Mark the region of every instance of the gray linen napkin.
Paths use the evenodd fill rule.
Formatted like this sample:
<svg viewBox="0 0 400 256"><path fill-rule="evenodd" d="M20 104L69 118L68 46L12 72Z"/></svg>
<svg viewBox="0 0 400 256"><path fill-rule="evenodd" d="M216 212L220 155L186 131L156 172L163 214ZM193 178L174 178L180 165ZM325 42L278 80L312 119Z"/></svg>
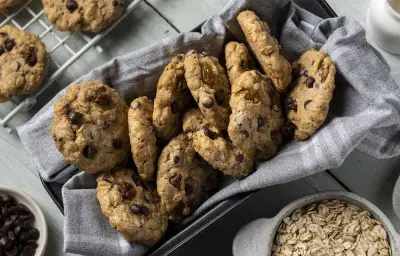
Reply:
<svg viewBox="0 0 400 256"><path fill-rule="evenodd" d="M235 19L238 12L244 9L254 10L272 25L272 31L279 38L285 53L290 60L294 60L303 52L312 47L326 51L336 63L337 71L337 84L328 118L324 126L310 140L303 142L292 142L282 148L279 154L271 160L259 165L255 173L241 181L235 181L218 192L201 206L187 221L194 218L218 202L236 194L297 179L328 169L338 167L355 147L375 157L382 158L392 157L399 154L398 135L400 128L400 93L399 88L390 75L389 67L378 52L366 42L364 29L351 17L342 17L323 20L304 10L287 0L232 0L219 14L209 19L202 27L202 33L186 33L173 38L164 40L153 46L131 54L117 58L78 80L91 79L108 83L116 89L129 102L135 97L142 95L154 96L154 90L162 69L174 55L193 49L207 51L216 56L223 56L224 42L234 39L244 42L244 37ZM129 245L112 230L100 212L95 193L95 177L81 173L68 180L63 189L63 194L65 209L65 251L90 255L142 255L146 249L136 244ZM55 147L49 133L54 102L65 92L60 92L57 96L26 124L17 129L23 143L35 161L43 178L49 181L67 177L74 168L69 167Z"/></svg>

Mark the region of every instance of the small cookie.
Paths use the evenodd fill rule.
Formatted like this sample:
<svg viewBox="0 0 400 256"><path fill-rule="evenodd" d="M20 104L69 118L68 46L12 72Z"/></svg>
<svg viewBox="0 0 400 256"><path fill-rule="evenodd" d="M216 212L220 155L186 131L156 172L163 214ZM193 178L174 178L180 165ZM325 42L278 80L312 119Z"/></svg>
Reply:
<svg viewBox="0 0 400 256"><path fill-rule="evenodd" d="M13 95L30 94L34 92L42 83L46 74L48 62L48 56L44 45L41 41L39 37L18 29L11 25L7 25L0 28L0 60L1 64L0 75L0 102L4 102L12 98Z"/></svg>
<svg viewBox="0 0 400 256"><path fill-rule="evenodd" d="M98 32L112 24L115 20L121 16L124 11L125 5L125 0L89 0L91 1L83 0L42 0L44 7L44 11L52 25L59 30L64 31L75 31Z"/></svg>
<svg viewBox="0 0 400 256"><path fill-rule="evenodd" d="M302 55L294 65L296 70L299 71L300 76L296 81L292 90L286 98L285 105L288 119L296 126L295 135L298 140L305 140L314 135L321 125L325 122L329 108L329 104L332 98L335 85L335 80L336 68L331 58L326 53L311 49Z"/></svg>
<svg viewBox="0 0 400 256"><path fill-rule="evenodd" d="M252 57L251 57L247 48L245 45L237 42L230 42L226 45L225 50L226 66L228 71L229 79L232 86L240 76L243 73L250 70L254 70L255 66Z"/></svg>
<svg viewBox="0 0 400 256"><path fill-rule="evenodd" d="M129 150L129 141L127 116L128 108L125 102L114 89L98 82L89 81L85 81L79 84L71 85L67 90L66 94L60 97L54 107L53 123L51 129L51 134L58 149L63 155L67 161L88 173L94 173L111 169L118 163L122 161L127 157Z"/></svg>
<svg viewBox="0 0 400 256"><path fill-rule="evenodd" d="M158 162L157 186L157 190L162 202L165 207L170 219L175 222L179 221L182 217L187 216L193 212L216 190L218 183L218 177L219 173L214 169L199 156L193 148L191 140L185 134L181 134L171 140L167 146L163 150Z"/></svg>
<svg viewBox="0 0 400 256"><path fill-rule="evenodd" d="M123 238L130 242L135 242L148 246L152 246L159 241L167 230L168 222L168 217L157 194L156 189L146 185L139 178L131 169L119 169L108 173L100 174L97 180L97 198L100 204L102 212L108 219L112 227L116 229L121 234Z"/></svg>
<svg viewBox="0 0 400 256"><path fill-rule="evenodd" d="M199 155L216 169L222 171L223 173L240 179L248 176L253 170L254 161L243 153L243 152L233 145L231 141L225 136L219 132L216 128L209 124L199 109L192 109L186 113L183 119L183 123L184 131L188 133L189 138L192 139L192 143L194 148Z"/></svg>
<svg viewBox="0 0 400 256"><path fill-rule="evenodd" d="M230 111L229 107L230 89L230 85L224 70L217 59L204 53L199 55L196 51L190 51L186 56L184 63L185 71L185 77L189 88L200 109L209 122L214 126L220 130L226 130L229 122L229 117Z"/></svg>
<svg viewBox="0 0 400 256"><path fill-rule="evenodd" d="M185 55L181 54L172 59L172 60L166 67L158 82L156 96L154 102L153 124L157 131L158 137L165 141L168 141L179 133L181 129L181 119L183 112L191 102L192 98L184 76L184 63Z"/></svg>
<svg viewBox="0 0 400 256"><path fill-rule="evenodd" d="M266 161L275 155L282 140L281 136L280 129L284 122L280 104L280 95L273 87L271 80L258 72L253 70L243 73L232 87L232 91L231 95L230 104L232 112L228 129L228 133L233 143L237 147L250 157L255 155L256 162Z"/></svg>
<svg viewBox="0 0 400 256"><path fill-rule="evenodd" d="M23 0L0 0L0 13L2 13L8 9L6 8L9 8L22 3L23 2L25 1Z"/></svg>
<svg viewBox="0 0 400 256"><path fill-rule="evenodd" d="M155 171L157 163L157 142L156 133L152 123L153 107L153 102L146 97L140 97L132 101L128 114L128 120L130 141L133 158L139 174L142 179L148 181L155 180Z"/></svg>
<svg viewBox="0 0 400 256"><path fill-rule="evenodd" d="M292 71L290 63L287 61L281 53L281 48L277 41L270 33L270 29L267 23L263 21L252 11L242 11L237 17L237 19L241 28L244 33L249 44L264 71L272 80L277 91L281 93L285 92L292 79Z"/></svg>

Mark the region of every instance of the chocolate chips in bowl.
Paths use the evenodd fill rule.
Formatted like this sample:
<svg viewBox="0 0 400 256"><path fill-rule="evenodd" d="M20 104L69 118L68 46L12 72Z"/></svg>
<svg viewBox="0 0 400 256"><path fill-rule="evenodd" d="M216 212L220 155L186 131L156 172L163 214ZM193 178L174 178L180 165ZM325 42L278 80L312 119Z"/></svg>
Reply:
<svg viewBox="0 0 400 256"><path fill-rule="evenodd" d="M36 202L25 194L15 189L3 188L0 187L0 256L28 256L43 255L47 240L47 228L43 214Z"/></svg>

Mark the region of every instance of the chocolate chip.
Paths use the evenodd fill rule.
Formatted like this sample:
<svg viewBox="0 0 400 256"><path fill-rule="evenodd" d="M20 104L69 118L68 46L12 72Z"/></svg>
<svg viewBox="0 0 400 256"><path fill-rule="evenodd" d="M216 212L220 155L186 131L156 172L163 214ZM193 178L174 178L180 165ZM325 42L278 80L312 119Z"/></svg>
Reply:
<svg viewBox="0 0 400 256"><path fill-rule="evenodd" d="M135 191L133 190L133 186L131 184L127 183L125 183L122 189L122 190L121 194L123 199L126 200L131 200L135 195Z"/></svg>
<svg viewBox="0 0 400 256"><path fill-rule="evenodd" d="M1 237L0 242L0 248L4 248L6 250L10 249L12 246L12 240L7 236L3 236L5 237Z"/></svg>
<svg viewBox="0 0 400 256"><path fill-rule="evenodd" d="M218 134L206 128L204 130L204 135L213 140L217 138L218 136Z"/></svg>
<svg viewBox="0 0 400 256"><path fill-rule="evenodd" d="M113 0L112 3L112 4L114 7L118 6L119 3L118 0Z"/></svg>
<svg viewBox="0 0 400 256"><path fill-rule="evenodd" d="M23 226L21 225L19 225L14 228L14 232L15 236L19 236L22 232L23 230Z"/></svg>
<svg viewBox="0 0 400 256"><path fill-rule="evenodd" d="M3 46L0 46L0 57L3 53L4 55L5 50Z"/></svg>
<svg viewBox="0 0 400 256"><path fill-rule="evenodd" d="M180 189L180 185L181 181L182 178L180 174L177 174L173 175L173 176L169 178L169 183L176 188Z"/></svg>
<svg viewBox="0 0 400 256"><path fill-rule="evenodd" d="M34 256L36 252L35 248L30 247L32 246L27 246L25 247L24 248L22 254L24 256Z"/></svg>
<svg viewBox="0 0 400 256"><path fill-rule="evenodd" d="M215 93L215 98L218 105L220 106L224 103L225 99L225 96L224 91L220 90Z"/></svg>
<svg viewBox="0 0 400 256"><path fill-rule="evenodd" d="M174 164L178 164L180 161L180 157L178 156L174 156L173 159Z"/></svg>
<svg viewBox="0 0 400 256"><path fill-rule="evenodd" d="M190 184L186 184L185 187L185 191L186 195L189 195L193 193L193 188Z"/></svg>
<svg viewBox="0 0 400 256"><path fill-rule="evenodd" d="M81 125L83 123L84 119L83 115L81 113L73 111L70 111L68 115L68 118L71 124L74 125Z"/></svg>
<svg viewBox="0 0 400 256"><path fill-rule="evenodd" d="M88 158L92 158L96 155L98 151L97 148L91 145L86 145L83 150L83 153L84 157Z"/></svg>
<svg viewBox="0 0 400 256"><path fill-rule="evenodd" d="M214 103L212 98L210 97L206 97L202 99L202 104L204 107L209 109L213 107Z"/></svg>
<svg viewBox="0 0 400 256"><path fill-rule="evenodd" d="M202 65L202 79L203 83L208 84L213 80L213 75L212 71L208 65L207 64L203 64L205 65Z"/></svg>
<svg viewBox="0 0 400 256"><path fill-rule="evenodd" d="M140 108L140 102L138 101L136 101L132 103L131 108L135 110L136 110Z"/></svg>
<svg viewBox="0 0 400 256"><path fill-rule="evenodd" d="M278 130L274 131L271 131L270 135L272 140L277 144L278 144L278 145L282 143L282 135L280 131Z"/></svg>
<svg viewBox="0 0 400 256"><path fill-rule="evenodd" d="M26 242L26 246L29 246L35 249L39 246L38 245L35 240L29 240Z"/></svg>
<svg viewBox="0 0 400 256"><path fill-rule="evenodd" d="M29 47L26 59L26 61L28 64L28 65L32 67L36 65L37 63L37 51L36 47Z"/></svg>
<svg viewBox="0 0 400 256"><path fill-rule="evenodd" d="M250 135L248 131L245 130L240 132L240 137L243 139L249 138Z"/></svg>
<svg viewBox="0 0 400 256"><path fill-rule="evenodd" d="M297 111L297 104L296 100L291 98L292 97L287 97L285 102L285 106L287 110L292 110Z"/></svg>
<svg viewBox="0 0 400 256"><path fill-rule="evenodd" d="M148 216L149 212L149 209L147 207L143 206L141 206L141 212L144 216Z"/></svg>
<svg viewBox="0 0 400 256"><path fill-rule="evenodd" d="M20 236L20 241L21 241L25 242L29 240L30 237L29 232L22 232Z"/></svg>
<svg viewBox="0 0 400 256"><path fill-rule="evenodd" d="M15 41L11 39L7 39L4 43L4 45L5 49L9 52L13 50L11 49L13 49L15 45Z"/></svg>
<svg viewBox="0 0 400 256"><path fill-rule="evenodd" d="M66 7L70 12L74 12L78 7L78 5L76 1L74 0L67 0L66 5Z"/></svg>
<svg viewBox="0 0 400 256"><path fill-rule="evenodd" d="M29 232L29 238L34 240L38 240L40 236L40 233L38 229L36 228L32 228Z"/></svg>
<svg viewBox="0 0 400 256"><path fill-rule="evenodd" d="M179 113L179 109L177 103L174 101L171 105L171 111L174 115L175 114Z"/></svg>
<svg viewBox="0 0 400 256"><path fill-rule="evenodd" d="M112 100L111 99L110 95L106 94L101 94L96 96L95 96L93 100L95 103L101 106L105 106L109 105Z"/></svg>
<svg viewBox="0 0 400 256"><path fill-rule="evenodd" d="M116 139L112 141L112 145L114 149L121 149L123 146L123 142L121 140L117 139Z"/></svg>
<svg viewBox="0 0 400 256"><path fill-rule="evenodd" d="M315 79L312 77L308 77L306 80L306 85L308 88L312 88L315 82Z"/></svg>
<svg viewBox="0 0 400 256"><path fill-rule="evenodd" d="M142 180L135 174L133 176L132 174L132 179L136 185L136 186L140 186L144 187L144 184Z"/></svg>
<svg viewBox="0 0 400 256"><path fill-rule="evenodd" d="M281 129L283 136L288 139L292 138L294 134L295 129L297 128L295 124L291 122L288 122L284 124L284 125Z"/></svg>
<svg viewBox="0 0 400 256"><path fill-rule="evenodd" d="M260 128L264 126L265 122L263 118L262 117L258 117L257 122L258 124L258 128Z"/></svg>
<svg viewBox="0 0 400 256"><path fill-rule="evenodd" d="M240 163L242 163L244 160L245 159L243 155L241 154L239 154L235 156L237 162L238 161Z"/></svg>
<svg viewBox="0 0 400 256"><path fill-rule="evenodd" d="M139 205L140 204L132 204L130 207L131 212L134 214L139 215L143 215L147 216L149 213L149 209L147 207Z"/></svg>
<svg viewBox="0 0 400 256"><path fill-rule="evenodd" d="M313 101L311 100L306 100L304 103L304 109L306 109L306 106Z"/></svg>

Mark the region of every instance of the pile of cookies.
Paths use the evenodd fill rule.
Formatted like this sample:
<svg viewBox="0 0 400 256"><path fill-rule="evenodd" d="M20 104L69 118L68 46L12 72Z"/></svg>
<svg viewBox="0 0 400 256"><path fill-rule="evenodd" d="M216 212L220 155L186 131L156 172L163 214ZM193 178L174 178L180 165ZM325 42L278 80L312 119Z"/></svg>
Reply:
<svg viewBox="0 0 400 256"><path fill-rule="evenodd" d="M46 75L48 64L48 56L45 46L38 36L29 33L21 30L11 25L7 25L0 28L0 61L1 65L0 72L0 103L8 101L14 96L19 95L27 95L31 94L41 86ZM44 11L52 25L57 29L63 31L75 31L98 32L112 24L115 20L121 16L125 8L124 0L93 0L89 1L75 0L42 0L44 7ZM15 5L22 4L24 0L0 0L0 13Z"/></svg>
<svg viewBox="0 0 400 256"><path fill-rule="evenodd" d="M334 87L335 67L328 55L312 49L303 54L292 66L284 57L276 39L271 36L267 23L262 21L251 11L242 11L237 19L257 60L265 74L261 74L246 45L232 41L225 46L226 70L222 67L217 58L193 50L173 58L160 77L154 102L145 96L134 99L129 107L116 91L101 83L88 81L70 86L66 94L59 99L55 106L51 133L58 149L69 162L88 173L100 173L97 179L97 197L103 213L126 240L152 246L165 234L169 220L176 222L195 211L217 188L220 172L239 179L247 177L255 168L255 164L266 161L276 155L283 141L292 138L294 134L298 140L305 140L312 136L325 121ZM129 164L128 155L132 155L136 170Z"/></svg>

